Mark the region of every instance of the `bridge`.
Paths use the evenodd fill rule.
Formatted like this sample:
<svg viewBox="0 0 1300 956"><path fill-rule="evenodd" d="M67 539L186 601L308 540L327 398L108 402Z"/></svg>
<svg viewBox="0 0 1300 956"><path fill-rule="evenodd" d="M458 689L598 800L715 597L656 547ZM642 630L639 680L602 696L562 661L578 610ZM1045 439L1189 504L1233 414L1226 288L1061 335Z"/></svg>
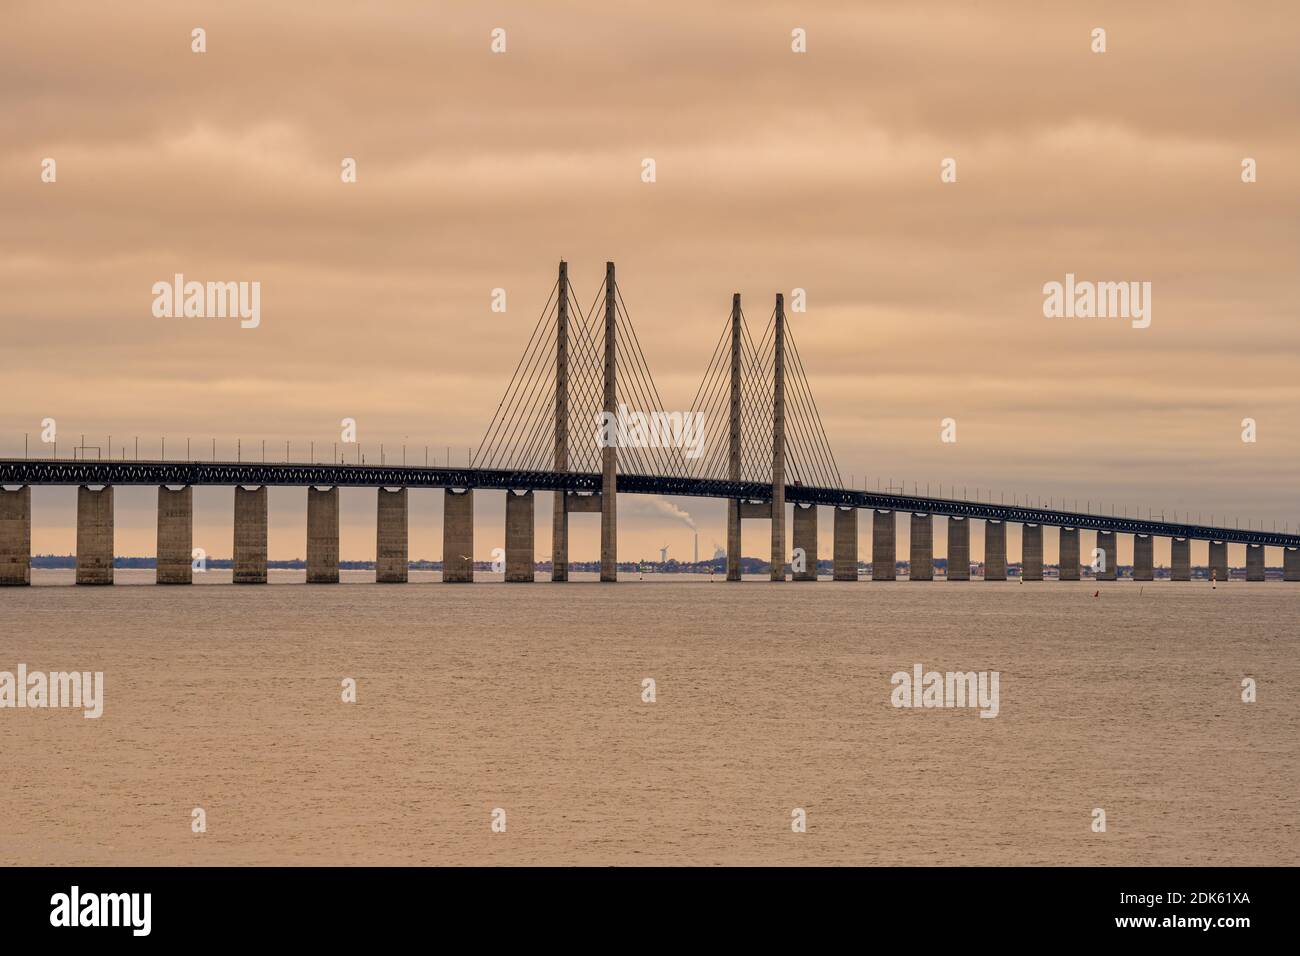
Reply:
<svg viewBox="0 0 1300 956"><path fill-rule="evenodd" d="M1266 547L1282 548L1283 579L1300 582L1300 534L1081 512L1036 505L844 488L779 295L758 339L752 335L737 293L691 409L668 415L663 407L617 284L613 262L592 304L583 311L562 262L550 295L482 442L466 468L303 462L0 459L0 585L30 584L31 486L78 486L76 582L85 585L113 583L113 487L120 485L158 486L157 583L192 583L192 488L197 485L234 486L234 583L255 584L267 581L267 486L299 486L307 488L307 582L339 582L339 487L377 488L377 582L407 581L407 489L444 488L443 582L473 581L474 492L503 492L506 497L505 581L534 581L534 491L552 492L552 581L568 581L568 515L587 511L601 514L601 581L616 581L618 493L714 498L727 501L727 580L740 581L740 522L765 519L771 526L771 580L808 580L817 580L819 508L832 509L834 580L858 580L858 514L870 512L872 580L895 579L897 521L905 514L910 524L910 580L934 580L933 521L948 521L948 580L970 580L970 521L985 521L984 580L1007 580L1006 528L1011 522L1023 525L1021 580L1043 581L1043 528L1058 529L1060 580L1081 579L1080 531L1095 532L1094 575L1100 581L1117 579L1117 534L1134 536L1134 580L1154 580L1154 538L1171 539L1171 579L1191 580L1190 541L1208 541L1211 576L1228 579L1227 544L1245 545L1247 580L1264 581ZM785 505L793 505L793 550L786 552Z"/></svg>

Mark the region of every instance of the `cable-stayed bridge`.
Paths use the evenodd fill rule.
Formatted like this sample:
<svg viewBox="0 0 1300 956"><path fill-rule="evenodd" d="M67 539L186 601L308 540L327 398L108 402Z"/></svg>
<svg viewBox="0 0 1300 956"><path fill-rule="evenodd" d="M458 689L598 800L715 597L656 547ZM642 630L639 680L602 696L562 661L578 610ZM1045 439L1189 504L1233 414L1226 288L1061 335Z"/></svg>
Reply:
<svg viewBox="0 0 1300 956"><path fill-rule="evenodd" d="M473 581L474 491L500 491L506 494L505 580L534 580L534 491L553 491L551 580L568 580L568 515L587 511L601 514L601 581L617 580L617 494L639 494L718 498L728 501L727 579L740 580L740 522L759 519L771 523L771 579L816 580L819 505L832 508L834 579L858 580L858 513L870 512L872 579L894 580L898 516L910 520L910 580L934 579L933 520L948 520L948 580L970 579L970 521L985 521L984 580L1007 579L1006 525L1023 524L1021 579L1043 580L1043 528L1058 528L1061 580L1080 579L1081 530L1097 533L1090 563L1098 580L1116 579L1118 534L1134 535L1134 579L1154 579L1153 539L1171 538L1171 578L1190 581L1190 541L1208 541L1211 576L1228 579L1227 544L1245 544L1247 580L1264 580L1266 547L1282 548L1285 580L1300 580L1300 535L985 501L865 491L845 488L779 293L762 329L754 335L736 293L690 409L665 410L611 264L588 307L581 306L564 263L479 447L466 468L332 463L20 459L0 459L0 585L30 583L31 485L77 485L77 583L113 583L113 486L158 486L158 582L180 584L192 582L192 488L196 485L235 485L234 582L265 583L267 562L267 485L307 487L307 582L339 581L339 486L377 487L377 581L407 581L407 488L444 488L443 581ZM793 505L792 546L787 549L785 505Z"/></svg>

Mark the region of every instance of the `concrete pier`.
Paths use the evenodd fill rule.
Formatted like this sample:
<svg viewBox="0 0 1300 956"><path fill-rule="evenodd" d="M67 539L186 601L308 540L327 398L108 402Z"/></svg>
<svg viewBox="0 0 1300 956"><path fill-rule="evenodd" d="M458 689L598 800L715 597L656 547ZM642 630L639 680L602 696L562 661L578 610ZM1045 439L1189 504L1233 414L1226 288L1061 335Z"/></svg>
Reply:
<svg viewBox="0 0 1300 956"><path fill-rule="evenodd" d="M1300 549L1283 547L1283 580L1292 582L1300 581Z"/></svg>
<svg viewBox="0 0 1300 956"><path fill-rule="evenodd" d="M234 557L233 584L267 584L268 487L245 488L236 485L234 499L234 532L233 553Z"/></svg>
<svg viewBox="0 0 1300 956"><path fill-rule="evenodd" d="M947 581L970 581L970 551L969 536L970 524L968 519L950 516L947 520Z"/></svg>
<svg viewBox="0 0 1300 956"><path fill-rule="evenodd" d="M1059 548L1058 567L1059 581L1079 581L1081 577L1080 550L1080 536L1079 529L1061 527L1059 531Z"/></svg>
<svg viewBox="0 0 1300 956"><path fill-rule="evenodd" d="M804 558L804 571L793 570L792 579L796 581L817 581L817 564L818 510L816 505L796 504L793 510L793 545L796 550L802 549Z"/></svg>
<svg viewBox="0 0 1300 956"><path fill-rule="evenodd" d="M85 486L78 486L77 528L76 583L80 585L113 585L114 524L113 487L106 486L97 491Z"/></svg>
<svg viewBox="0 0 1300 956"><path fill-rule="evenodd" d="M1104 581L1113 581L1118 579L1117 538L1115 532L1098 531L1096 537L1096 549L1102 553L1100 569L1094 572L1095 580Z"/></svg>
<svg viewBox="0 0 1300 956"><path fill-rule="evenodd" d="M913 514L910 517L909 581L933 581L933 516L928 514Z"/></svg>
<svg viewBox="0 0 1300 956"><path fill-rule="evenodd" d="M307 571L306 580L308 584L332 584L339 582L339 490L337 486L324 489L309 486L307 505Z"/></svg>
<svg viewBox="0 0 1300 956"><path fill-rule="evenodd" d="M473 502L474 494L472 489L458 490L447 488L444 495L443 550L442 582L450 583L468 583L473 581L473 551L474 539Z"/></svg>
<svg viewBox="0 0 1300 956"><path fill-rule="evenodd" d="M31 490L29 485L12 490L7 490L0 486L0 586L21 586L30 585L31 549Z"/></svg>
<svg viewBox="0 0 1300 956"><path fill-rule="evenodd" d="M1135 534L1134 542L1133 579L1137 581L1154 581L1154 538L1148 535Z"/></svg>
<svg viewBox="0 0 1300 956"><path fill-rule="evenodd" d="M1260 545L1246 545L1246 578L1247 582L1256 581L1262 582L1266 579L1265 564L1265 548Z"/></svg>
<svg viewBox="0 0 1300 956"><path fill-rule="evenodd" d="M1227 543L1222 541L1210 541L1208 552L1208 566L1211 578L1218 582L1227 582L1229 575L1227 552Z"/></svg>
<svg viewBox="0 0 1300 956"><path fill-rule="evenodd" d="M985 544L984 581L1007 581L1006 522L985 521Z"/></svg>
<svg viewBox="0 0 1300 956"><path fill-rule="evenodd" d="M1190 539L1176 537L1171 539L1171 581L1191 581Z"/></svg>
<svg viewBox="0 0 1300 956"><path fill-rule="evenodd" d="M896 581L896 513L891 511L873 511L872 562L872 581Z"/></svg>
<svg viewBox="0 0 1300 956"><path fill-rule="evenodd" d="M507 489L506 500L505 582L534 582L534 539L535 523L534 492L530 490L519 492Z"/></svg>
<svg viewBox="0 0 1300 956"><path fill-rule="evenodd" d="M193 541L192 523L193 503L193 487L187 486L174 490L161 485L158 490L157 515L156 582L162 585L188 585L192 583Z"/></svg>
<svg viewBox="0 0 1300 956"><path fill-rule="evenodd" d="M409 577L408 528L408 490L404 488L391 489L380 487L377 491L377 522L376 583L406 583Z"/></svg>
<svg viewBox="0 0 1300 956"><path fill-rule="evenodd" d="M785 319L783 294L778 293L775 300L774 323L773 437L772 473L773 489L771 507L771 581L784 581L785 539Z"/></svg>
<svg viewBox="0 0 1300 956"><path fill-rule="evenodd" d="M741 501L730 498L727 502L727 512L726 581L741 581L741 559L742 541L740 507Z"/></svg>
<svg viewBox="0 0 1300 956"><path fill-rule="evenodd" d="M835 507L834 512L833 536L833 581L858 581L858 509L851 507Z"/></svg>
<svg viewBox="0 0 1300 956"><path fill-rule="evenodd" d="M1034 524L1027 524L1022 527L1021 581L1040 581L1044 580L1043 569L1043 526Z"/></svg>
<svg viewBox="0 0 1300 956"><path fill-rule="evenodd" d="M602 504L600 581L605 582L617 582L617 464L618 448L612 445L602 448ZM616 377L616 364L617 290L614 262L607 262L605 286L604 365L603 411L611 416L617 414Z"/></svg>

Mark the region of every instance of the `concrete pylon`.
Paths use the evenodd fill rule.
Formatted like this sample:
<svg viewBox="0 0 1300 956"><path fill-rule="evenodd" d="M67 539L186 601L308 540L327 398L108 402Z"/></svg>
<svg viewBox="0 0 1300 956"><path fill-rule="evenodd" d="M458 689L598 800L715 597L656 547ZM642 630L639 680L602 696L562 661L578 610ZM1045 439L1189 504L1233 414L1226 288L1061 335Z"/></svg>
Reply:
<svg viewBox="0 0 1300 956"><path fill-rule="evenodd" d="M161 485L158 489L157 516L156 582L161 585L188 585L192 583L193 541L192 525L193 503L193 487L189 486L174 490Z"/></svg>
<svg viewBox="0 0 1300 956"><path fill-rule="evenodd" d="M933 581L933 516L928 514L917 514L913 513L910 518L909 581Z"/></svg>
<svg viewBox="0 0 1300 956"><path fill-rule="evenodd" d="M1226 582L1229 578L1229 571L1227 551L1227 543L1223 541L1210 541L1208 551L1208 568L1211 578L1218 582Z"/></svg>
<svg viewBox="0 0 1300 956"><path fill-rule="evenodd" d="M114 581L113 563L114 559L114 510L112 486L104 486L98 492L85 485L78 487L76 578L77 585L112 585Z"/></svg>
<svg viewBox="0 0 1300 956"><path fill-rule="evenodd" d="M770 576L772 581L784 581L785 545L785 318L783 293L777 293L775 299L774 328L773 430L771 536L771 563Z"/></svg>
<svg viewBox="0 0 1300 956"><path fill-rule="evenodd" d="M818 521L817 506L812 504L795 504L793 511L793 542L796 556L792 561L792 579L796 581L817 581L817 547ZM802 560L804 570L798 570L798 551L803 551Z"/></svg>
<svg viewBox="0 0 1300 956"><path fill-rule="evenodd" d="M1101 552L1100 558L1094 554L1094 579L1100 581L1114 581L1118 579L1117 538L1115 532L1098 531L1096 535L1096 550Z"/></svg>
<svg viewBox="0 0 1300 956"><path fill-rule="evenodd" d="M335 584L339 582L339 488L335 486L323 490L310 485L307 490L307 571L306 580L308 584Z"/></svg>
<svg viewBox="0 0 1300 956"><path fill-rule="evenodd" d="M448 583L469 583L473 581L474 570L473 557L474 535L473 506L474 496L473 489L456 490L451 488L445 488L444 501L442 581Z"/></svg>
<svg viewBox="0 0 1300 956"><path fill-rule="evenodd" d="M1024 524L1022 528L1022 542L1021 581L1038 581L1044 580L1043 569L1043 526L1036 524Z"/></svg>
<svg viewBox="0 0 1300 956"><path fill-rule="evenodd" d="M1149 535L1135 534L1133 541L1134 547L1133 580L1138 581L1154 581L1154 538Z"/></svg>
<svg viewBox="0 0 1300 956"><path fill-rule="evenodd" d="M970 554L969 535L970 521L965 518L949 516L947 520L947 581L970 581Z"/></svg>
<svg viewBox="0 0 1300 956"><path fill-rule="evenodd" d="M1190 539L1186 538L1174 537L1171 541L1171 581L1191 581Z"/></svg>
<svg viewBox="0 0 1300 956"><path fill-rule="evenodd" d="M267 486L252 488L236 486L234 497L234 521L233 544L234 566L232 578L234 584L267 584L268 502Z"/></svg>
<svg viewBox="0 0 1300 956"><path fill-rule="evenodd" d="M741 476L742 434L741 419L742 397L742 351L741 294L735 293L732 300L730 363L728 449L728 476L731 481L738 482ZM742 538L741 527L741 505L739 500L729 499L727 505L727 554L726 577L727 581L741 581Z"/></svg>
<svg viewBox="0 0 1300 956"><path fill-rule="evenodd" d="M377 489L377 516L376 583L407 583L409 579L408 522L408 491L405 487L393 489L381 487Z"/></svg>
<svg viewBox="0 0 1300 956"><path fill-rule="evenodd" d="M896 541L896 512L873 510L872 565L872 581L896 581L896 564L897 560Z"/></svg>
<svg viewBox="0 0 1300 956"><path fill-rule="evenodd" d="M534 492L530 490L520 492L506 490L506 507L505 582L520 583L534 581Z"/></svg>
<svg viewBox="0 0 1300 956"><path fill-rule="evenodd" d="M985 520L985 565L984 581L1007 581L1006 522Z"/></svg>
<svg viewBox="0 0 1300 956"><path fill-rule="evenodd" d="M1058 576L1060 581L1079 581L1081 577L1080 544L1080 533L1078 528L1071 528L1061 527L1059 531L1059 543Z"/></svg>
<svg viewBox="0 0 1300 956"><path fill-rule="evenodd" d="M618 448L611 444L602 449L602 496L600 581L610 583L617 581L617 462ZM607 262L605 288L604 364L603 411L611 416L617 415L616 366L617 289L614 262Z"/></svg>
<svg viewBox="0 0 1300 956"><path fill-rule="evenodd" d="M833 530L833 581L858 581L858 509L854 507L838 506L834 509Z"/></svg>
<svg viewBox="0 0 1300 956"><path fill-rule="evenodd" d="M30 586L31 550L31 490L29 485L7 490L0 485L0 586Z"/></svg>
<svg viewBox="0 0 1300 956"><path fill-rule="evenodd" d="M568 469L568 320L569 289L566 261L560 261L557 294L558 298L554 406L554 445L553 468L558 473L566 473ZM557 489L553 496L552 562L551 580L557 582L568 581L568 511L565 492Z"/></svg>
<svg viewBox="0 0 1300 956"><path fill-rule="evenodd" d="M1300 581L1300 549L1296 548L1283 547L1283 580L1290 582Z"/></svg>
<svg viewBox="0 0 1300 956"><path fill-rule="evenodd" d="M1257 581L1261 582L1266 580L1265 549L1262 545L1249 544L1246 548L1246 581L1251 582Z"/></svg>

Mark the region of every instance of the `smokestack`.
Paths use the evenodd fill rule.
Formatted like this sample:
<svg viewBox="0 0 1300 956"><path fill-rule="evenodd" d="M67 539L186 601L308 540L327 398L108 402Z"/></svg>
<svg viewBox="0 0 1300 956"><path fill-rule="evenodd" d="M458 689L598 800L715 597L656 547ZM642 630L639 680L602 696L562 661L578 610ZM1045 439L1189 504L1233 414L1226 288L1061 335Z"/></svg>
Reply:
<svg viewBox="0 0 1300 956"><path fill-rule="evenodd" d="M699 560L698 541L698 531L694 536L694 563L698 564Z"/></svg>

